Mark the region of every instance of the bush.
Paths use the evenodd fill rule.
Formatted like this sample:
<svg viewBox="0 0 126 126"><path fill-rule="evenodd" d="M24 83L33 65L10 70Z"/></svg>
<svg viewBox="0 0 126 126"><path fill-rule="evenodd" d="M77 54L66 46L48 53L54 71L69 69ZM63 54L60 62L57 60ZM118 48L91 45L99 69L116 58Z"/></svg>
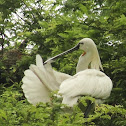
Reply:
<svg viewBox="0 0 126 126"><path fill-rule="evenodd" d="M79 126L86 125L103 126L107 126L111 125L118 126L125 126L126 124L126 109L122 108L124 107L119 105L114 106L105 104L101 104L100 106L97 105L94 112L88 116L90 117L88 118L84 118L83 115L84 115L77 105L74 106L72 111L67 111L71 109L69 107L68 109L65 105L61 104L61 99L56 97L53 92L51 98L51 102L46 104L42 103L38 104L39 105L34 106L28 103L26 99L24 99L23 94L22 92L13 86L14 87L11 87L7 88L1 96L0 101L0 126L7 126L5 125L11 126L15 126L13 125L20 126ZM86 106L86 100L90 100L93 102L94 100L95 99L87 96L83 97L79 100L84 104L82 105Z"/></svg>

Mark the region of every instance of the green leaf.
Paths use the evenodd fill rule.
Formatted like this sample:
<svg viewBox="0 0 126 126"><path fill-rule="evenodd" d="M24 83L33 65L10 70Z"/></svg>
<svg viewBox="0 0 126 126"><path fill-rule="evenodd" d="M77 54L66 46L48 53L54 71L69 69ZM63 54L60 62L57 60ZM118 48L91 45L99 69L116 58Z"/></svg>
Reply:
<svg viewBox="0 0 126 126"><path fill-rule="evenodd" d="M0 110L0 120L4 119L7 120L7 116L5 111L1 109Z"/></svg>

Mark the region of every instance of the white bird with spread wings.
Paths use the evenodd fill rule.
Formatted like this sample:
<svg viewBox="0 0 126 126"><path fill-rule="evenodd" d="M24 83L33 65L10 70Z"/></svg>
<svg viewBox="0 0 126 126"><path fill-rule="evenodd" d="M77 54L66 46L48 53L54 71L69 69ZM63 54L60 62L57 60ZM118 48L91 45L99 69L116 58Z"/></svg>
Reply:
<svg viewBox="0 0 126 126"><path fill-rule="evenodd" d="M40 102L49 102L50 100L50 94L52 91L59 90L58 93L62 95L63 99L62 103L67 105L71 107L75 104L77 104L78 99L82 96L86 95L91 96L98 99L105 99L109 97L112 89L112 82L110 78L104 73L99 70L103 70L97 48L93 40L89 38L83 38L77 45L71 49L62 53L57 56L51 58L44 63L43 63L42 59L39 54L36 57L36 65L30 65L29 69L24 72L25 75L23 79L22 78L23 83L22 88L25 95L28 101L34 105L35 105ZM84 52L79 58L79 60L76 69L76 74L73 76L53 70L50 64L51 60L53 60L63 55L71 52L78 49L84 50ZM90 65L90 70L89 68Z"/></svg>

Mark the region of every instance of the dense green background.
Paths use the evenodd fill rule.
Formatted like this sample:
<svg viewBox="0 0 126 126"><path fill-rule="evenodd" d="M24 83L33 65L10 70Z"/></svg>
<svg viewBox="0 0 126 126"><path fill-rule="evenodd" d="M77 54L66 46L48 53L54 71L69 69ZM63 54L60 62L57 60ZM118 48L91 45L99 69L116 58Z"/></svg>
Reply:
<svg viewBox="0 0 126 126"><path fill-rule="evenodd" d="M88 125L107 126L126 126L126 36L126 0L57 0L53 1L45 0L0 0L0 96L0 126L9 125L38 126L55 125L62 126L66 125L70 126L83 125L88 121ZM60 107L61 105L57 98L52 95L53 99L51 104L41 104L36 107L29 104L24 97L21 89L23 73L28 68L31 63L35 63L35 55L40 54L44 60L72 47L78 43L80 39L88 37L93 39L97 45L105 73L113 80L113 89L110 98L106 100L106 105L97 106L96 111L87 119L83 119L83 113L75 106L73 113L63 113ZM77 51L67 55L53 63L53 67L59 71L67 73L71 75L75 75L75 69L79 55L83 52ZM29 44L33 46L32 50L27 48ZM81 101L86 101L83 97Z"/></svg>

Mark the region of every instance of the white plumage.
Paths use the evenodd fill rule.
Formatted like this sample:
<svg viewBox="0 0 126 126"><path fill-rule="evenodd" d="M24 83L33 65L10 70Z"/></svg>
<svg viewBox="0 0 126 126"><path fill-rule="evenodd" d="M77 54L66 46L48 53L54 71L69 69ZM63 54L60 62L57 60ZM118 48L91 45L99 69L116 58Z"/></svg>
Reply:
<svg viewBox="0 0 126 126"><path fill-rule="evenodd" d="M76 68L76 72L82 71L89 68L89 64L90 64L90 68L92 69L103 70L100 59L98 51L96 46L93 40L89 38L85 38L83 39L79 42L80 44L80 49L83 50L84 50L84 54L82 54L79 58L79 60Z"/></svg>
<svg viewBox="0 0 126 126"><path fill-rule="evenodd" d="M66 104L71 107L75 104L76 104L78 99L82 96L84 95L88 95L96 98L97 99L105 99L109 97L112 89L112 82L110 78L102 72L98 70L101 68L103 70L99 56L96 45L95 44L92 39L87 38L83 38L79 43L80 49L84 50L85 52L80 56L76 69L77 74L73 76L55 71L56 70L53 70L49 62L48 61L46 65L43 65L43 61L39 55L36 56L36 65L31 65L29 70L26 70L24 73L25 75L23 79L22 78L23 83L22 88L26 97L30 103L36 105L36 103L43 102L49 102L50 100L50 92L55 90L59 90L59 94L61 94L63 98L62 104ZM87 69L90 67L92 69Z"/></svg>
<svg viewBox="0 0 126 126"><path fill-rule="evenodd" d="M32 70L28 69L30 70L26 70L24 73L25 75L23 79L22 78L23 83L22 88L25 95L25 96L30 103L34 105L37 103L42 102L49 102L50 100L49 96L50 90L49 91L45 85L43 85L43 83L41 81Z"/></svg>
<svg viewBox="0 0 126 126"><path fill-rule="evenodd" d="M28 70L25 70L24 75L25 73L25 75L22 80L23 83L22 88L26 98L31 104L35 105L40 102L44 102L45 103L50 101L50 95L51 91L53 91L58 90L60 85L62 82L72 76L70 76L70 75L58 72L52 69L50 63L43 65L43 63L42 59L40 55L36 55L36 65L31 64Z"/></svg>
<svg viewBox="0 0 126 126"><path fill-rule="evenodd" d="M112 83L109 77L104 74L103 72L93 69L87 69L85 70L80 72L76 74L72 77L62 82L61 87L60 85L59 93L62 94L63 99L62 103L65 104L66 104L71 107L75 104L77 103L77 101L80 97L81 96L87 96L85 95L91 96L97 99L105 99L109 97L112 87ZM97 100L96 101L97 103Z"/></svg>

